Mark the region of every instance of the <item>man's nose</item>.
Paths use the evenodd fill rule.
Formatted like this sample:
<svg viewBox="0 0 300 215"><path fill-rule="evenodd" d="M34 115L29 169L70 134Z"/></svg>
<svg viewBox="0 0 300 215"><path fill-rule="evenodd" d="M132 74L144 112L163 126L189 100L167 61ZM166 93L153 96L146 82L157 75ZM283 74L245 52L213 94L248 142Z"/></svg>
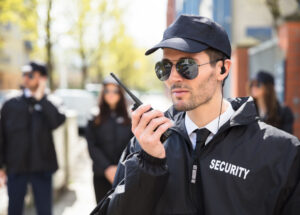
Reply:
<svg viewBox="0 0 300 215"><path fill-rule="evenodd" d="M175 82L182 81L183 79L183 78L179 73L177 70L175 65L172 65L171 72L169 78L170 81Z"/></svg>

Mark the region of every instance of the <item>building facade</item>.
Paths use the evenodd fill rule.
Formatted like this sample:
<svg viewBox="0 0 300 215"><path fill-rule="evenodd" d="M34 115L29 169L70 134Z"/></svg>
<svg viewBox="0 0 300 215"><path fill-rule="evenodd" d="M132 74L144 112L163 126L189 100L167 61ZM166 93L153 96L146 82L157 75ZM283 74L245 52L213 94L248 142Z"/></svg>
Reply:
<svg viewBox="0 0 300 215"><path fill-rule="evenodd" d="M1 34L0 36L1 40L0 45L0 89L14 89L19 88L21 82L21 78L20 67L29 61L29 53L31 49L31 43L23 40L21 32L16 26L9 24L5 25L0 25L0 30Z"/></svg>

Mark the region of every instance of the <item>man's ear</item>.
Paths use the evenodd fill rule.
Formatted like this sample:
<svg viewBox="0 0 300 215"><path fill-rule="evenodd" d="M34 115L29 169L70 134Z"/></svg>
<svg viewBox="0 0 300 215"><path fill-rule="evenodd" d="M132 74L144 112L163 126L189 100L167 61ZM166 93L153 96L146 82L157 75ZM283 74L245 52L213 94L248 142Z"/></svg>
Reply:
<svg viewBox="0 0 300 215"><path fill-rule="evenodd" d="M231 61L230 59L226 59L223 61L219 61L218 64L218 80L223 82L224 80L228 75L231 65Z"/></svg>

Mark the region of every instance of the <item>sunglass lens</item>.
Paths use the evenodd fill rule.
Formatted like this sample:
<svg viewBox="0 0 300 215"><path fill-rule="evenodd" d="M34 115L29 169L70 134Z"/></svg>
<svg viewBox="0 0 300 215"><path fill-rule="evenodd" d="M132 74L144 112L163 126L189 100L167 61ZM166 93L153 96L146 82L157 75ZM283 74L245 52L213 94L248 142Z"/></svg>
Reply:
<svg viewBox="0 0 300 215"><path fill-rule="evenodd" d="M172 67L172 63L170 61L166 60L162 60L162 61L157 62L155 66L155 71L157 76L159 80L164 81L168 79L171 72Z"/></svg>
<svg viewBox="0 0 300 215"><path fill-rule="evenodd" d="M178 61L176 65L176 70L185 78L190 80L196 78L198 74L198 66L194 59L187 58L183 58Z"/></svg>
<svg viewBox="0 0 300 215"><path fill-rule="evenodd" d="M114 94L119 94L119 90L117 88L116 90L112 90L104 89L104 93L107 94L111 93Z"/></svg>
<svg viewBox="0 0 300 215"><path fill-rule="evenodd" d="M29 73L31 74L28 74L28 77L31 79L33 79L34 76L33 73Z"/></svg>
<svg viewBox="0 0 300 215"><path fill-rule="evenodd" d="M29 79L33 79L34 78L34 74L32 73L23 73L23 77L25 77L25 76L29 78Z"/></svg>

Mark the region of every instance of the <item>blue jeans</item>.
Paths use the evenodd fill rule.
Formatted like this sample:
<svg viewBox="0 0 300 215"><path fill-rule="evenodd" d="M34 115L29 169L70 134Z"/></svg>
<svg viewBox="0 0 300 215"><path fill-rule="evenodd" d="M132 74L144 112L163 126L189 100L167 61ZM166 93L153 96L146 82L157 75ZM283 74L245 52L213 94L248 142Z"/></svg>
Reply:
<svg viewBox="0 0 300 215"><path fill-rule="evenodd" d="M35 173L26 173L8 174L7 180L7 184L9 201L8 211L8 215L21 215L23 212L24 200L27 190L27 185L30 183L32 187L36 209L38 215L52 215L52 173L48 172L37 172Z"/></svg>

